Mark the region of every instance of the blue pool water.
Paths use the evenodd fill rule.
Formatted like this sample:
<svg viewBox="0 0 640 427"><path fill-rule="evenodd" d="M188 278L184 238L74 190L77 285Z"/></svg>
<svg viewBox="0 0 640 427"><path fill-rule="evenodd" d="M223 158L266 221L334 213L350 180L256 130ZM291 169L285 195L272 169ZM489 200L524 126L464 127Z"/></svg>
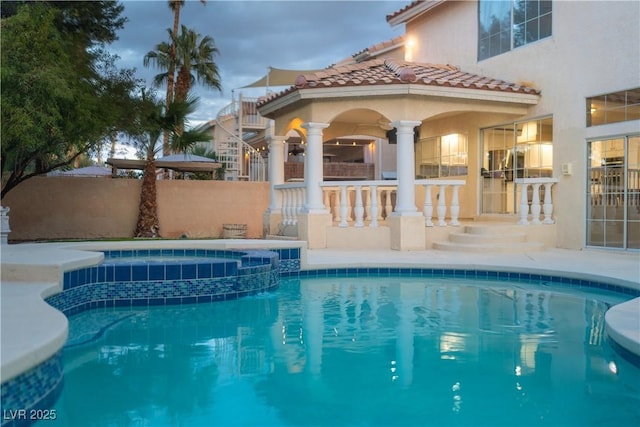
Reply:
<svg viewBox="0 0 640 427"><path fill-rule="evenodd" d="M234 300L176 306L117 308L86 311L70 318L70 337L64 352L64 390L56 405L57 422L38 426L556 426L640 426L640 370L623 359L607 344L603 317L608 307L630 298L624 295L503 281L404 277L282 279L278 290Z"/></svg>

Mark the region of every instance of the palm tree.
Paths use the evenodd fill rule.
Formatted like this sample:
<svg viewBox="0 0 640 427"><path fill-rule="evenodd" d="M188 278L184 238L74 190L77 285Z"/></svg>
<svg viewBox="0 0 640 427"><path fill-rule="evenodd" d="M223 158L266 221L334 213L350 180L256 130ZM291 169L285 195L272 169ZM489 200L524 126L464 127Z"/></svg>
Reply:
<svg viewBox="0 0 640 427"><path fill-rule="evenodd" d="M175 62L176 52L175 44L172 40L168 50L167 77L167 88L165 101L165 105L167 108L174 99L174 92L175 70L176 66ZM180 14L181 8L184 6L185 0L169 0L168 4L174 15L173 20L173 34L177 34L179 28ZM166 131L164 134L163 147L163 154L166 155L170 154L169 145L169 135ZM206 0L200 0L202 4L206 4Z"/></svg>
<svg viewBox="0 0 640 427"><path fill-rule="evenodd" d="M190 29L183 25L179 36L174 39L176 46L176 54L175 63L178 70L175 88L175 101L184 101L187 97L194 80L204 86L221 91L221 82L218 67L214 60L214 58L219 52L212 37L208 36L203 37L198 33Z"/></svg>
<svg viewBox="0 0 640 427"><path fill-rule="evenodd" d="M148 52L144 58L144 66L149 66L152 62L158 68L163 71L154 77L154 86L160 86L166 82L169 87L170 83L173 88L172 100L183 102L187 99L189 91L193 82L197 81L205 86L221 90L221 83L217 65L212 58L219 53L213 39L208 36L203 37L198 33L183 25L181 35L168 29L171 43L163 42L159 43L154 50ZM173 86L173 74L170 70L173 63L178 70L175 88ZM175 60L171 60L171 49L175 47ZM168 136L166 132L164 147L168 144ZM168 149L162 151L168 154Z"/></svg>
<svg viewBox="0 0 640 427"><path fill-rule="evenodd" d="M171 101L173 101L174 91L175 63L176 51L175 44L172 40L169 51L168 50L169 56L168 72L169 78L167 81L167 86L166 105L168 106ZM172 28L173 34L178 34L181 8L184 6L185 0L169 0L168 4L174 15L173 20L173 26ZM206 4L206 0L199 0L203 5Z"/></svg>
<svg viewBox="0 0 640 427"><path fill-rule="evenodd" d="M145 154L145 165L142 184L138 218L134 237L157 237L159 229L156 183L156 174L155 157L159 149L158 143L165 130L170 136L170 148L177 151L186 152L198 143L207 141L211 138L208 133L198 130L183 131L183 127L188 115L194 112L198 103L198 98L190 98L182 102L171 102L168 107L156 100L146 98L143 91L143 100L146 106L143 115L145 134L141 147Z"/></svg>

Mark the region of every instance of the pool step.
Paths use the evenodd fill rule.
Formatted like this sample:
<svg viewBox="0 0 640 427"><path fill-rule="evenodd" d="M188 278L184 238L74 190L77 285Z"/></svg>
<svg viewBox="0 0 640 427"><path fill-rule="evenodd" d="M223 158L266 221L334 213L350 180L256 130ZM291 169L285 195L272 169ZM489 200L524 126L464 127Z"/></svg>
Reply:
<svg viewBox="0 0 640 427"><path fill-rule="evenodd" d="M277 235L267 234L265 237L266 240L279 240L294 241L298 240L298 237L294 236L289 236Z"/></svg>
<svg viewBox="0 0 640 427"><path fill-rule="evenodd" d="M517 226L499 226L469 225L464 227L464 231L451 233L448 240L444 242L436 242L432 245L434 249L449 251L474 252L499 252L504 253L540 251L545 249L544 243L528 241L527 234L521 232L522 229Z"/></svg>

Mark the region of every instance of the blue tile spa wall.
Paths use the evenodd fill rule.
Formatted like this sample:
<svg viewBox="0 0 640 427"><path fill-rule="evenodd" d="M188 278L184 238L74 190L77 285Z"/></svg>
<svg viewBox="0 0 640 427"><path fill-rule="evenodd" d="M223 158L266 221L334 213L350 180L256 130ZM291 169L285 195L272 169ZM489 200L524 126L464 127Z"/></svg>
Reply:
<svg viewBox="0 0 640 427"><path fill-rule="evenodd" d="M63 378L63 368L61 352L60 351L41 364L7 381L1 385L0 411L2 415L2 427L19 427L28 426L39 420L46 420L54 422L57 416L53 407L62 390Z"/></svg>
<svg viewBox="0 0 640 427"><path fill-rule="evenodd" d="M270 289L278 285L280 274L298 271L300 266L299 249L263 250L179 250L126 250L105 252L105 262L99 266L66 272L64 276L63 292L47 299L48 303L69 315L93 308L102 308L124 306L142 306L207 302L233 298ZM281 255L286 257L282 266Z"/></svg>

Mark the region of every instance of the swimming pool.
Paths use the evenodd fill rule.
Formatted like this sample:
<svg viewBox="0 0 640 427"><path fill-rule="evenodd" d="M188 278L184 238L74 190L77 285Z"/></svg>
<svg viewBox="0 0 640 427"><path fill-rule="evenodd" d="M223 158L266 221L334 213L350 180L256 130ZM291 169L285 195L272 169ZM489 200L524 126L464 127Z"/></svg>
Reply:
<svg viewBox="0 0 640 427"><path fill-rule="evenodd" d="M385 277L354 277L338 274L334 277L282 279L277 290L230 301L176 306L115 308L87 311L70 317L70 336L64 352L64 391L55 406L58 426L260 425L265 426L324 425L338 426L439 425L543 426L637 425L640 420L640 374L638 368L625 361L609 346L604 333L604 314L609 306L631 298L627 295L595 289L588 291L548 282L532 284L495 277L470 280L463 277L389 275Z"/></svg>

